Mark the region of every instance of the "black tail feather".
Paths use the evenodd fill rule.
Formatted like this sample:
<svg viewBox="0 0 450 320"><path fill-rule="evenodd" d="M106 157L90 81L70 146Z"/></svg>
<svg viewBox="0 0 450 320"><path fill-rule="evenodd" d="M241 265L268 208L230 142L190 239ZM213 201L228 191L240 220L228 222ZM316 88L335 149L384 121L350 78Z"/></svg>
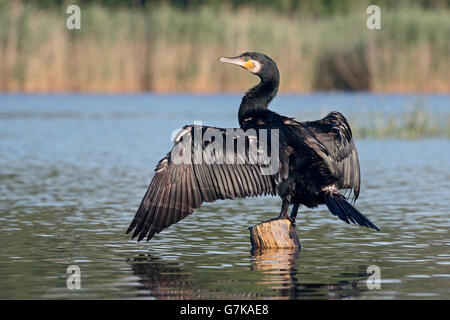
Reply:
<svg viewBox="0 0 450 320"><path fill-rule="evenodd" d="M381 230L375 225L360 212L347 201L345 197L341 195L336 195L334 194L326 197L325 202L327 206L331 213L348 224L352 222L356 224L374 229L378 231Z"/></svg>

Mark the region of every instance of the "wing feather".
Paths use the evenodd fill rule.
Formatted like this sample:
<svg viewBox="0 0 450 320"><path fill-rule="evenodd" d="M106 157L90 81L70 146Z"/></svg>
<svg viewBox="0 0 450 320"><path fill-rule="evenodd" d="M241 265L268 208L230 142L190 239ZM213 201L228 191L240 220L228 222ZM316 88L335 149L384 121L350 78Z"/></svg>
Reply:
<svg viewBox="0 0 450 320"><path fill-rule="evenodd" d="M175 140L175 144L172 150L157 165L154 176L132 222L126 233L133 231L133 238L137 236L139 241L146 237L148 241L157 233L188 216L204 202L211 202L221 199L231 199L270 194L275 196L279 179L276 175L272 176L263 175L261 170L262 165L258 164L255 154L239 155L235 144L233 157L235 163L226 163L226 152L215 152L216 162L208 163L196 163L195 158L195 151L193 139L194 126L186 126ZM174 161L172 151L176 156L175 147L179 156L188 151L190 159L186 162ZM223 149L227 151L225 142L226 129L207 127L204 131L214 129L222 135ZM258 136L243 135L246 140L246 151L248 154L249 138L257 142ZM238 159L246 159L245 164L237 163ZM215 142L211 140L201 145L205 146ZM250 164L249 159L253 160Z"/></svg>
<svg viewBox="0 0 450 320"><path fill-rule="evenodd" d="M360 189L360 168L357 150L353 138L351 129L346 118L340 112L332 112L321 120L303 123L311 132L316 143L312 144L317 153L323 158L332 175L338 180L337 187L340 189L350 189L353 193L354 201L359 197Z"/></svg>

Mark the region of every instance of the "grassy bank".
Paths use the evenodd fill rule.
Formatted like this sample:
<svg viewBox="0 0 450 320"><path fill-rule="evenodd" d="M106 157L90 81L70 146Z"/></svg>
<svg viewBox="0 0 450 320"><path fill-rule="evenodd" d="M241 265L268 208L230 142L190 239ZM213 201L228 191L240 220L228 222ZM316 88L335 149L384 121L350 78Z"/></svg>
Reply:
<svg viewBox="0 0 450 320"><path fill-rule="evenodd" d="M368 138L383 139L387 138L408 139L438 138L450 138L450 114L436 114L422 107L417 107L412 110L403 112L395 115L380 112L373 114L355 114L348 118L353 125L353 132L356 138ZM370 117L368 121L366 116Z"/></svg>
<svg viewBox="0 0 450 320"><path fill-rule="evenodd" d="M223 91L242 91L256 81L254 77L235 68L217 63L217 57L224 55L235 55L244 51L260 51L268 54L278 62L282 78L280 89L285 92L306 92L315 90L356 89L384 92L450 92L450 58L450 10L421 10L412 7L396 8L382 11L382 30L367 30L365 10L344 15L316 18L301 13L291 14L241 7L235 10L227 7L202 7L195 10L185 11L166 6L153 7L142 10L130 8L112 9L94 5L83 5L81 12L81 30L68 30L65 26L65 7L39 8L19 2L0 2L0 90L36 92L54 91L121 92L148 91L162 92L177 91L212 92Z"/></svg>

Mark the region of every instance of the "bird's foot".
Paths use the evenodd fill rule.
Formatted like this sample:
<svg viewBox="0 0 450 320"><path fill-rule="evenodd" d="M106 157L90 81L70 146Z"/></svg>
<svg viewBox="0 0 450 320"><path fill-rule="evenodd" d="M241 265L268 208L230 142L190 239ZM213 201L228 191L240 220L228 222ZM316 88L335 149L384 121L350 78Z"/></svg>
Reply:
<svg viewBox="0 0 450 320"><path fill-rule="evenodd" d="M296 218L289 216L286 218L291 221L291 222L295 227L295 219Z"/></svg>
<svg viewBox="0 0 450 320"><path fill-rule="evenodd" d="M295 218L288 216L280 216L271 220L281 220L285 219L289 220L295 227Z"/></svg>

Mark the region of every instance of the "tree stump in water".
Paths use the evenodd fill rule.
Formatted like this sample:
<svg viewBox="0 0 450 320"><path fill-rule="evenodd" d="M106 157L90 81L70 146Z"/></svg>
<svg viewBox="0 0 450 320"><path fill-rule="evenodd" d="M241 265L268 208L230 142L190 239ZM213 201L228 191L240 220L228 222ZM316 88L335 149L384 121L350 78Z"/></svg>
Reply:
<svg viewBox="0 0 450 320"><path fill-rule="evenodd" d="M249 228L250 232L250 238L253 249L266 249L273 248L271 249L286 248L301 248L300 243L296 231L295 225L288 219L271 219L273 220L266 221Z"/></svg>

